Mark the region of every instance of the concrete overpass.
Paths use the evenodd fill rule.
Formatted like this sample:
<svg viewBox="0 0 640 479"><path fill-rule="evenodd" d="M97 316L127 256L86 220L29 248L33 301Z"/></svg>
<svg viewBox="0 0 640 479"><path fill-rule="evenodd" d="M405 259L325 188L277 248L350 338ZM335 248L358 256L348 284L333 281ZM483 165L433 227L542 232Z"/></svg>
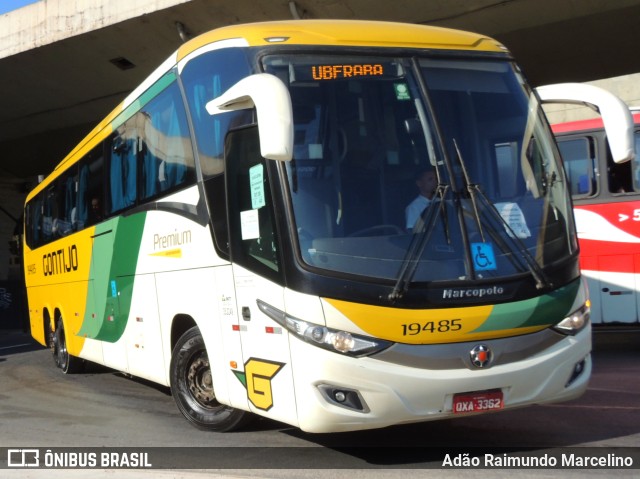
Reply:
<svg viewBox="0 0 640 479"><path fill-rule="evenodd" d="M226 24L290 18L376 19L420 23L471 30L495 37L511 49L533 85L565 81L587 81L640 72L640 58L635 51L637 24L640 17L640 0L315 0L119 0L40 0L35 3L0 17L0 281L9 275L7 243L20 212L24 196L37 174L46 173L105 115L187 38ZM623 83L624 96L632 102L640 97L627 83Z"/></svg>

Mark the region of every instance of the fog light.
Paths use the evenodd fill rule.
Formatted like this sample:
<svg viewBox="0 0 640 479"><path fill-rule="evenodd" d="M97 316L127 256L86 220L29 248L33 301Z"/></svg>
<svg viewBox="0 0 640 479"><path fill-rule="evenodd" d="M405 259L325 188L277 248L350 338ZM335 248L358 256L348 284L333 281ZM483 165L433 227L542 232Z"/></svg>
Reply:
<svg viewBox="0 0 640 479"><path fill-rule="evenodd" d="M585 358L574 365L574 368L571 375L566 384L565 387L569 386L578 379L579 376L583 373L586 366L586 362Z"/></svg>
<svg viewBox="0 0 640 479"><path fill-rule="evenodd" d="M345 408L365 413L369 413L369 409L358 391L330 385L326 384L322 384L317 386L322 395L329 403Z"/></svg>
<svg viewBox="0 0 640 479"><path fill-rule="evenodd" d="M343 403L345 402L347 398L346 394L342 391L336 391L334 395L335 400L338 402Z"/></svg>

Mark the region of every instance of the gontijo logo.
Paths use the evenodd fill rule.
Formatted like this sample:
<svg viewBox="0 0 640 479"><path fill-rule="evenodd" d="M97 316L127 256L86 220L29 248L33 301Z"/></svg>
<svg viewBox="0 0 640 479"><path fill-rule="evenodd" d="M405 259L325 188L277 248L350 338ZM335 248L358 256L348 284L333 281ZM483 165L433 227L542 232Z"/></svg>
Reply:
<svg viewBox="0 0 640 479"><path fill-rule="evenodd" d="M273 361L250 358L245 364L245 372L232 370L234 374L247 390L247 394L250 401L256 408L267 411L273 406L273 394L271 382L273 378L283 367L284 363L275 362Z"/></svg>
<svg viewBox="0 0 640 479"><path fill-rule="evenodd" d="M44 275L48 276L76 271L78 268L78 255L77 246L74 244L65 249L63 248L49 253L43 254L43 267Z"/></svg>

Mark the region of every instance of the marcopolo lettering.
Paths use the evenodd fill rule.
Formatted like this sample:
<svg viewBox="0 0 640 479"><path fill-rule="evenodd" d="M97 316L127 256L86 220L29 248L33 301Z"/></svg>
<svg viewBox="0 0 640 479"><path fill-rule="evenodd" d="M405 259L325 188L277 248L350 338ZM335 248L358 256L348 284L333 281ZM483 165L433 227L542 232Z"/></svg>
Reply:
<svg viewBox="0 0 640 479"><path fill-rule="evenodd" d="M54 251L43 255L43 267L44 275L48 276L67 273L78 270L78 254L76 245L71 245L71 246Z"/></svg>
<svg viewBox="0 0 640 479"><path fill-rule="evenodd" d="M493 286L494 287L483 288L461 289L444 289L442 299L471 299L476 298L478 299L487 296L492 296L503 295L505 292L503 287Z"/></svg>

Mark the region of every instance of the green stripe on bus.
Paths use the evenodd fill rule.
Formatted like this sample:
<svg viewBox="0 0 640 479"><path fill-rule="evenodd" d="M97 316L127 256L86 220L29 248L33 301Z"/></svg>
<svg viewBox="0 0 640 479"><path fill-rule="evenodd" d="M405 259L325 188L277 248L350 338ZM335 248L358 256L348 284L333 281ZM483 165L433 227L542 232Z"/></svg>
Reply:
<svg viewBox="0 0 640 479"><path fill-rule="evenodd" d="M146 213L139 213L131 216L115 218L95 227L94 252L101 252L93 255L90 274L90 285L88 293L85 317L79 334L91 338L111 342L119 340L125 330L129 315L138 257L146 217Z"/></svg>
<svg viewBox="0 0 640 479"><path fill-rule="evenodd" d="M576 280L568 285L545 295L527 300L496 305L485 322L472 332L497 331L507 329L522 328L555 324L559 322L569 314L580 289L580 280Z"/></svg>
<svg viewBox="0 0 640 479"><path fill-rule="evenodd" d="M113 120L112 127L115 130L124 123L166 88L176 80L176 73L172 70L163 76L140 96L135 100Z"/></svg>

